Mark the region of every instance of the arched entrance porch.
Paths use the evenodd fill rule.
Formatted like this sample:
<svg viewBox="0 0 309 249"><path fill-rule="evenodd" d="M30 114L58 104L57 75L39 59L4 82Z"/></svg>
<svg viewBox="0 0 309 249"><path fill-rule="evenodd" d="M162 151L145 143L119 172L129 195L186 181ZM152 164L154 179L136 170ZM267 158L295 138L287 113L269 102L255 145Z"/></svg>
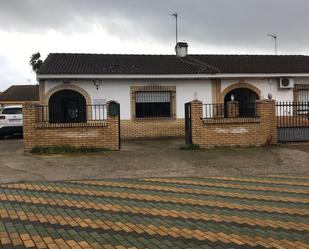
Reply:
<svg viewBox="0 0 309 249"><path fill-rule="evenodd" d="M49 111L49 121L52 123L75 123L86 122L87 118L86 117L86 101L83 95L77 91L71 90L62 90L54 93L50 98L48 103Z"/></svg>
<svg viewBox="0 0 309 249"><path fill-rule="evenodd" d="M225 95L224 100L225 108L227 105L227 103L233 100L237 102L238 102L239 113L239 117L251 117L256 115L256 102L259 98L258 94L254 91L248 88L237 88L230 91ZM224 109L227 110L227 108Z"/></svg>

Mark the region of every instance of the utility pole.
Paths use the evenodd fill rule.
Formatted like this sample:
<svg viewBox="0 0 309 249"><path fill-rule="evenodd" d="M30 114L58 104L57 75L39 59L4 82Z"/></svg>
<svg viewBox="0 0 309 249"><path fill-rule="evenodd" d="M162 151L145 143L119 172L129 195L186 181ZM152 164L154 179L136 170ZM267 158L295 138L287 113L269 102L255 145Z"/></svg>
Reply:
<svg viewBox="0 0 309 249"><path fill-rule="evenodd" d="M173 12L175 13L169 14L170 15L174 17L175 17L176 25L176 45L178 42L178 16L177 12Z"/></svg>
<svg viewBox="0 0 309 249"><path fill-rule="evenodd" d="M277 42L278 36L274 34L268 34L266 35L274 39L275 45L275 55L277 55Z"/></svg>

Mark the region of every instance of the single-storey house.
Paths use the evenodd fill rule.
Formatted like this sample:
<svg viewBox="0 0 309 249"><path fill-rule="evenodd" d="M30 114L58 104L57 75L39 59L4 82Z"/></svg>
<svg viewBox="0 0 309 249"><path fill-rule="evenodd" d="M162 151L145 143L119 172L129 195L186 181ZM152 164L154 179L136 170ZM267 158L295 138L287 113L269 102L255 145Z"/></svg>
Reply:
<svg viewBox="0 0 309 249"><path fill-rule="evenodd" d="M90 116L86 114L86 106L104 104L112 99L120 104L121 134L123 138L157 137L164 136L183 136L185 132L185 103L197 99L206 104L223 104L223 109L228 109L226 105L231 100L238 102L238 116L250 116L251 109L250 105L259 99L266 99L270 97L277 101L294 101L309 102L309 56L291 55L216 55L188 54L188 44L181 42L176 45L176 55L75 54L55 53L49 55L37 73L39 84L40 105L48 107L49 122L83 122ZM210 110L211 115L214 115L214 110ZM223 115L228 113L224 110Z"/></svg>
<svg viewBox="0 0 309 249"><path fill-rule="evenodd" d="M0 108L9 105L21 105L28 102L29 103L39 103L39 85L13 85L4 91L4 92L0 93Z"/></svg>

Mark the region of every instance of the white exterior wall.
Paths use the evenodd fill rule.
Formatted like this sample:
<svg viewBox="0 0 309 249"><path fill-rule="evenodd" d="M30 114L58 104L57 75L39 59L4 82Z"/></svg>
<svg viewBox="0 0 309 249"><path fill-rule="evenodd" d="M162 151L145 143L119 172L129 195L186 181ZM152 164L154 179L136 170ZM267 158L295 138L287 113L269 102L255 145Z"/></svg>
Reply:
<svg viewBox="0 0 309 249"><path fill-rule="evenodd" d="M267 98L269 92L270 93L272 94L274 100L278 101L293 101L293 89L279 89L278 86L278 79L264 79L250 78L252 79L247 79L240 81L242 82L250 84L256 87L261 90L261 98ZM231 85L241 82L237 79L222 79L221 86L221 91L222 91ZM294 78L295 80L295 84L309 84L309 78Z"/></svg>
<svg viewBox="0 0 309 249"><path fill-rule="evenodd" d="M176 86L176 114L177 118L184 118L184 103L194 100L195 96L205 103L211 103L212 99L211 82L210 80L139 80L104 80L100 85L98 91L93 82L85 80L72 80L70 84L76 85L88 92L92 100L97 99L114 100L120 103L121 113L121 119L131 119L130 90L130 86L142 86L152 84L159 84L163 86L171 85ZM52 88L64 83L61 81L52 81L50 80L45 82L45 94Z"/></svg>
<svg viewBox="0 0 309 249"><path fill-rule="evenodd" d="M184 103L191 101L196 97L204 103L212 103L212 91L211 80L142 80L104 80L100 85L98 90L92 81L86 80L72 80L71 83L87 91L92 100L97 99L114 100L120 103L121 109L121 119L131 119L130 90L130 86L142 86L151 84L170 85L176 86L176 112L177 118L184 118ZM271 93L273 97L276 101L293 101L293 89L278 89L278 79L262 79L252 78L240 81L253 85L261 90L261 98L267 98L268 93ZM239 79L222 79L221 84L221 89L222 91L229 86L233 84L240 83ZM61 81L57 81L47 80L45 86L45 93L52 88L64 83ZM309 84L309 78L295 78L295 84Z"/></svg>

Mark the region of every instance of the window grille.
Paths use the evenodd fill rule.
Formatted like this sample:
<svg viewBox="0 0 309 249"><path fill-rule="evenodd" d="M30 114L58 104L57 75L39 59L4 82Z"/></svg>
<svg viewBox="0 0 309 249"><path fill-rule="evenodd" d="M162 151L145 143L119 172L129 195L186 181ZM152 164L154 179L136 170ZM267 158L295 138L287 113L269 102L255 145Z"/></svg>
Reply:
<svg viewBox="0 0 309 249"><path fill-rule="evenodd" d="M301 89L299 90L298 91L298 102L309 102L309 89Z"/></svg>
<svg viewBox="0 0 309 249"><path fill-rule="evenodd" d="M136 103L163 103L170 102L171 98L171 96L170 92L137 92L136 95Z"/></svg>
<svg viewBox="0 0 309 249"><path fill-rule="evenodd" d="M171 92L165 91L149 91L145 92L136 92L135 105L136 118L166 118L171 117Z"/></svg>

